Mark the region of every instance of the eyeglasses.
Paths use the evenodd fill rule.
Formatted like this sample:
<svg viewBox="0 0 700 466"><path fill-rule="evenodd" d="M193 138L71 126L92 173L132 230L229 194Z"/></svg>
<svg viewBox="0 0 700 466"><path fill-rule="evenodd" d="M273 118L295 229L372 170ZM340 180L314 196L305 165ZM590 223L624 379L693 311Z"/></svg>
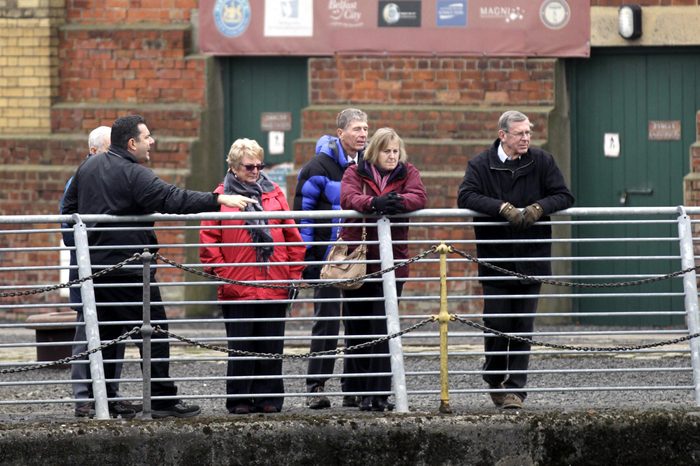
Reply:
<svg viewBox="0 0 700 466"><path fill-rule="evenodd" d="M266 166L263 162L263 164L257 164L259 165L253 164L241 164L241 166L245 168L246 171L251 172L252 172L257 169L259 171L263 170Z"/></svg>
<svg viewBox="0 0 700 466"><path fill-rule="evenodd" d="M526 137L530 138L532 136L532 132L531 131L527 131L515 132L505 131L508 133L512 135L518 139L522 139Z"/></svg>

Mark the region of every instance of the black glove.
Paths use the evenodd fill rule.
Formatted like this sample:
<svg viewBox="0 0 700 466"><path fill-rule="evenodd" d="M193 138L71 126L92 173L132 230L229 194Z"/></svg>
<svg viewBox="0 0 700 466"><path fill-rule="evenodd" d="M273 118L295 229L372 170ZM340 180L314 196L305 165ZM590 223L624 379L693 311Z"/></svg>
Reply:
<svg viewBox="0 0 700 466"><path fill-rule="evenodd" d="M394 192L385 195L374 197L371 204L373 211L380 214L393 215L405 211L402 198Z"/></svg>
<svg viewBox="0 0 700 466"><path fill-rule="evenodd" d="M503 217L517 230L519 230L523 228L524 219L523 215L519 209L514 206L510 203L506 203L500 208L499 214Z"/></svg>
<svg viewBox="0 0 700 466"><path fill-rule="evenodd" d="M537 203L533 203L525 208L522 213L523 217L523 220L521 228L524 229L529 228L543 216L543 210L541 206Z"/></svg>

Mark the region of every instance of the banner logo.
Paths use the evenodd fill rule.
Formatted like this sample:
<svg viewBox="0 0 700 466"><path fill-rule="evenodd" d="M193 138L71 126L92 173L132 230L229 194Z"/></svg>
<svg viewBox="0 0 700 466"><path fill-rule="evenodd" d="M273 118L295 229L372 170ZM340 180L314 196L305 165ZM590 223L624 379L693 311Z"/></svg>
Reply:
<svg viewBox="0 0 700 466"><path fill-rule="evenodd" d="M438 27L462 26L466 26L467 20L467 9L466 0L438 0L437 5L436 23Z"/></svg>
<svg viewBox="0 0 700 466"><path fill-rule="evenodd" d="M379 1L378 27L421 27L421 2L413 0L405 0L403 1Z"/></svg>
<svg viewBox="0 0 700 466"><path fill-rule="evenodd" d="M525 11L522 7L499 6L490 6L486 7L480 7L479 14L482 19L493 19L502 20L506 23L513 23L516 21L522 21L524 18Z"/></svg>
<svg viewBox="0 0 700 466"><path fill-rule="evenodd" d="M566 0L545 0L540 7L540 17L543 24L550 29L560 29L568 24L571 14L570 8Z"/></svg>
<svg viewBox="0 0 700 466"><path fill-rule="evenodd" d="M236 37L241 35L247 28L250 22L251 12L248 0L217 0L213 12L215 23L218 30L224 35L228 37Z"/></svg>
<svg viewBox="0 0 700 466"><path fill-rule="evenodd" d="M336 27L360 27L364 26L362 19L362 13L359 8L357 0L329 0L328 5L328 10L330 22L330 25Z"/></svg>

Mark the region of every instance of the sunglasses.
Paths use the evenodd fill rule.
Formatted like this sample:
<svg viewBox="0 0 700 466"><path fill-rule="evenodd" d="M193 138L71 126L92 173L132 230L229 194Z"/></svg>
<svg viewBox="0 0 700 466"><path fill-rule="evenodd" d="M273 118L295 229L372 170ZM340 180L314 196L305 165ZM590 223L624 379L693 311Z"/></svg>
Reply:
<svg viewBox="0 0 700 466"><path fill-rule="evenodd" d="M260 171L264 169L266 165L263 163L258 165L254 164L241 164L241 166L245 168L245 170L249 172L253 172L256 168L259 172Z"/></svg>

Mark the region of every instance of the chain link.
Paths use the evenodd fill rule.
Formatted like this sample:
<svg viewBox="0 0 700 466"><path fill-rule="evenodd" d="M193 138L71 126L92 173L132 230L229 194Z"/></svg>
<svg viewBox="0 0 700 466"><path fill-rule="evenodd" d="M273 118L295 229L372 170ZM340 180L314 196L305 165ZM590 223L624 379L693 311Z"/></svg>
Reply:
<svg viewBox="0 0 700 466"><path fill-rule="evenodd" d="M191 345L216 351L243 356L250 356L277 359L302 359L327 355L337 355L362 349L403 335L437 320L437 316L432 316L396 333L374 340L348 347L331 350L298 354L259 353L232 349L201 343L164 330L159 326L154 326L154 331ZM156 253L153 257L181 270L204 278L222 281L229 284L262 288L280 289L311 289L332 286L339 283L351 284L388 273L422 259L437 251L438 246L433 246L408 259L397 263L391 267L348 280L323 282L311 284L306 283L285 285L266 284L228 279L185 266ZM680 343L698 337L700 333L669 340L641 345L609 347L595 347L562 345L538 341L489 328L455 314L450 314L451 320L460 322L484 332L534 345L556 349L590 352L599 352L608 351L619 352L639 350ZM449 251L457 254L473 262L507 275L550 285L593 288L620 287L651 283L679 276L691 271L697 270L700 266L690 267L686 269L656 277L632 281L611 283L588 283L561 281L538 278L512 271L487 262L481 261L468 253L448 244ZM0 293L0 297L10 297L27 296L69 287L107 274L141 258L141 252L113 266L101 270L87 277L77 279L64 283L36 289L18 292ZM89 350L56 361L9 369L0 369L0 374L16 373L65 364L71 361L82 358L122 341L139 331L139 326L111 341Z"/></svg>
<svg viewBox="0 0 700 466"><path fill-rule="evenodd" d="M469 260L474 263L479 264L498 272L523 279L549 285L573 287L592 288L610 288L632 286L651 283L668 279L673 278L698 269L700 266L691 267L664 275L643 279L625 282L605 283L594 283L572 282L538 278L517 272L512 271L478 259L466 252L458 249L450 245L449 250Z"/></svg>
<svg viewBox="0 0 700 466"><path fill-rule="evenodd" d="M344 348L299 354L261 353L242 350L237 350L198 342L163 329L159 326L154 326L154 333L159 333L190 345L219 352L223 352L240 356L257 357L261 357L271 359L305 359L320 356L342 354L373 346L382 342L387 341L401 336L412 331L416 330L430 322L436 321L438 317L435 316L425 319L403 330L380 338Z"/></svg>
<svg viewBox="0 0 700 466"><path fill-rule="evenodd" d="M432 247L404 261L399 262L388 268L370 273L363 276L345 280L321 282L311 284L307 283L286 285L270 284L260 284L255 282L234 280L222 277L185 266L163 256L158 253L154 253L154 257L174 267L201 277L216 280L222 281L229 284L259 288L282 289L310 289L326 287L342 284L351 284L363 281L367 279L382 275L408 265L422 259L428 255L437 252L437 245Z"/></svg>
<svg viewBox="0 0 700 466"><path fill-rule="evenodd" d="M450 314L451 320L456 320L479 330L512 340L528 343L534 346L539 346L562 350L568 350L584 352L627 352L664 346L684 342L700 336L700 333L693 334L678 338L652 343L639 345L606 347L577 346L557 344L543 342L520 336L508 334L485 326L472 321L455 314Z"/></svg>
<svg viewBox="0 0 700 466"><path fill-rule="evenodd" d="M117 264L94 273L92 275L82 278L75 279L68 282L30 290L5 293L0 293L0 298L11 297L28 296L56 290L62 288L70 288L72 285L81 284L86 281L94 279L123 267L129 263L141 259L141 253L135 253L134 255Z"/></svg>
<svg viewBox="0 0 700 466"><path fill-rule="evenodd" d="M108 342L102 344L98 347L64 358L42 364L38 364L14 368L8 369L0 369L0 374L5 374L25 372L32 370L40 369L55 366L66 364L72 361L88 356L118 343L128 338L138 332L140 332L140 327L134 327L132 330Z"/></svg>

